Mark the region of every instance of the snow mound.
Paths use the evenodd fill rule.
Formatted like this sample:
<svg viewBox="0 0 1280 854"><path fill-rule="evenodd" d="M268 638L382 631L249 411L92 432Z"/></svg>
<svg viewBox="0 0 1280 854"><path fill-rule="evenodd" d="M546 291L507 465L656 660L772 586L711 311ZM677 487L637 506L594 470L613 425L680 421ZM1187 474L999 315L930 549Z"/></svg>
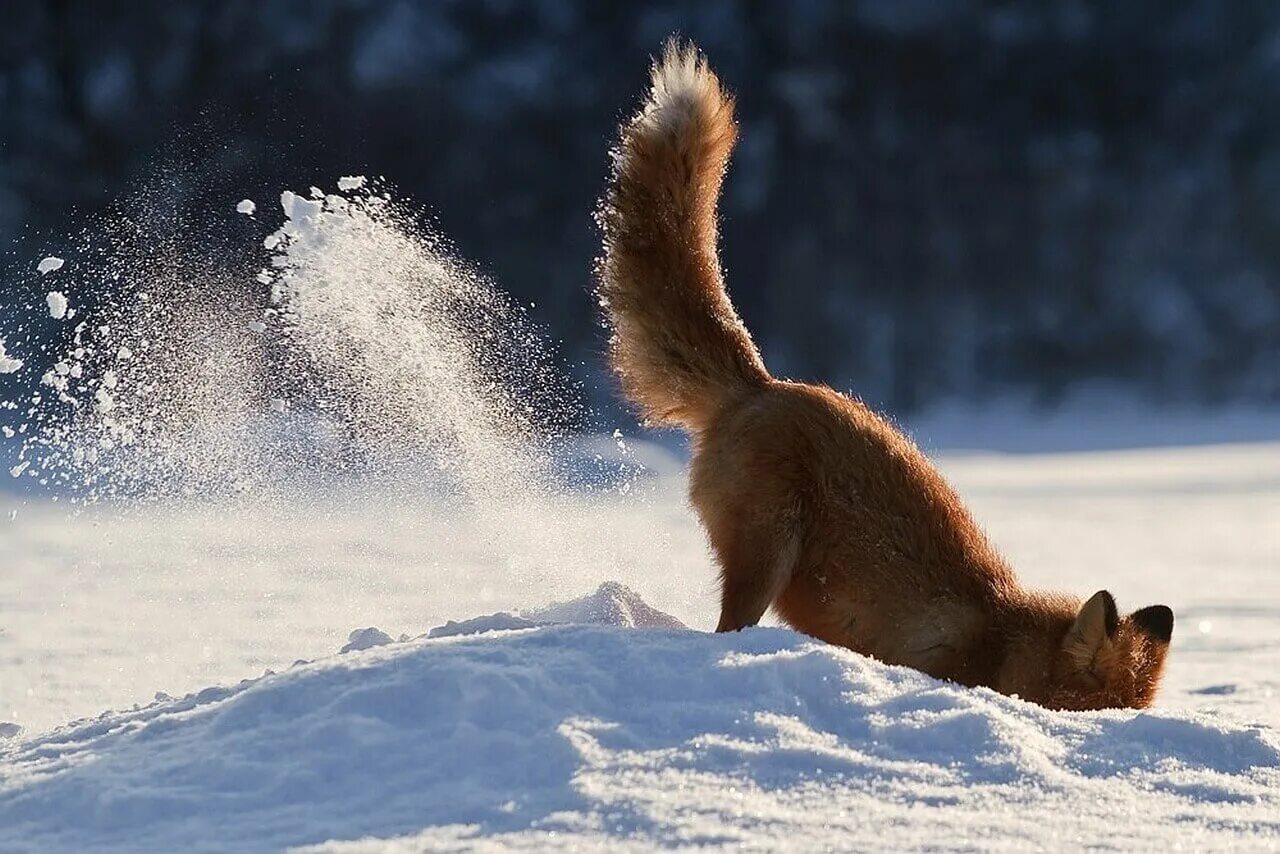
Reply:
<svg viewBox="0 0 1280 854"><path fill-rule="evenodd" d="M915 847L963 840L984 848L1081 847L1201 849L1243 843L1256 849L1280 841L1280 742L1272 730L1165 712L1054 713L984 690L966 690L774 628L718 636L671 628L639 632L608 626L555 626L520 632L386 645L98 719L0 746L0 850L176 850L200 847L261 850L303 845L378 850L505 846L608 848L707 845L802 849Z"/></svg>
<svg viewBox="0 0 1280 854"><path fill-rule="evenodd" d="M684 624L674 617L649 606L633 591L618 582L605 582L592 594L572 600L522 612L518 615L502 612L461 621L451 621L430 631L426 637L437 638L479 634L496 631L507 631L566 624L611 626L623 628L686 628Z"/></svg>
<svg viewBox="0 0 1280 854"><path fill-rule="evenodd" d="M592 595L561 603L557 603L538 609L522 612L523 617L544 624L570 624L603 625L630 628L686 628L684 624L674 617L649 606L633 591L618 582L604 582Z"/></svg>

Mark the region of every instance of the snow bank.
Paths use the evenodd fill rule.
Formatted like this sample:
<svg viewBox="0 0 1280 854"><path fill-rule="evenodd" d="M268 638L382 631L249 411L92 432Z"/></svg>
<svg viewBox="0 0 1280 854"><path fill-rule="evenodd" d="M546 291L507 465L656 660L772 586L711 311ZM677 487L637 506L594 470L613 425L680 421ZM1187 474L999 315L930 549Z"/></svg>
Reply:
<svg viewBox="0 0 1280 854"><path fill-rule="evenodd" d="M266 849L309 844L375 849L494 844L580 847L717 845L874 848L956 843L1013 848L1106 845L1123 849L1268 844L1280 840L1280 742L1273 731L1160 712L1053 713L986 691L965 690L773 628L718 636L677 629L634 631L612 626L560 626L381 645L245 682L98 718L0 747L0 849L179 849L197 846Z"/></svg>

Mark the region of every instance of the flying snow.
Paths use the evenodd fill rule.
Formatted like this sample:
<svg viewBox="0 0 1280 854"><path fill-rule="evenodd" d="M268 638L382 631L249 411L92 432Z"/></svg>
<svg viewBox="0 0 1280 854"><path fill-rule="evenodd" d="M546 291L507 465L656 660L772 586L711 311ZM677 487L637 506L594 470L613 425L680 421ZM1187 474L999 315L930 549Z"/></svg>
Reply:
<svg viewBox="0 0 1280 854"><path fill-rule="evenodd" d="M0 374L7 374L14 373L22 368L23 362L21 359L13 358L6 352L4 339L0 337Z"/></svg>
<svg viewBox="0 0 1280 854"><path fill-rule="evenodd" d="M68 310L68 301L65 295L59 291L50 291L46 296L46 302L50 316L55 319L62 319L66 318Z"/></svg>
<svg viewBox="0 0 1280 854"><path fill-rule="evenodd" d="M497 526L514 505L545 491L551 473L547 444L580 411L575 390L552 366L549 350L520 307L448 251L446 240L422 224L417 211L369 189L364 176L343 176L337 192L282 193L279 227L243 246L242 269L225 260L225 253L174 252L167 232L136 234L140 216L106 230L96 255L86 250L76 272L104 297L42 368L43 382L56 393L34 398L18 443L40 483L71 492L78 503L110 497L157 498L173 494L210 496L288 491L321 476L353 472L408 490L433 482L451 495L488 499ZM63 289L46 294L49 314L61 320L74 317ZM286 416L291 429L266 428L267 415ZM0 352L0 370L15 372L23 363ZM246 198L235 207L242 214L259 214L255 202ZM48 257L39 266L43 273L59 268L62 261Z"/></svg>

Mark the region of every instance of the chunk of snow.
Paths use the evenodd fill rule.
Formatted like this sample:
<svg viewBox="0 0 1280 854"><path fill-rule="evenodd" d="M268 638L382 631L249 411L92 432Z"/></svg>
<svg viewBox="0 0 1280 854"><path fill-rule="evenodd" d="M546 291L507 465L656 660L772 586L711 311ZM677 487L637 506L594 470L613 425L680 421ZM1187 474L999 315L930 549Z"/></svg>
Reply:
<svg viewBox="0 0 1280 854"><path fill-rule="evenodd" d="M355 651L360 651L392 643L393 639L389 635L375 627L356 629L349 634L348 643L341 648L339 652L343 654Z"/></svg>
<svg viewBox="0 0 1280 854"><path fill-rule="evenodd" d="M270 410L275 413L285 413L287 406L285 400L278 398L273 398L270 402Z"/></svg>
<svg viewBox="0 0 1280 854"><path fill-rule="evenodd" d="M538 622L504 612L458 621L449 620L446 624L431 629L428 634L429 639L482 634L497 631L508 631L535 628L539 626Z"/></svg>
<svg viewBox="0 0 1280 854"><path fill-rule="evenodd" d="M56 256L48 256L39 262L37 269L41 275L56 271L63 267L65 261L61 258Z"/></svg>
<svg viewBox="0 0 1280 854"><path fill-rule="evenodd" d="M30 464L30 461L23 461L10 468L10 475L14 478L19 478L28 468Z"/></svg>
<svg viewBox="0 0 1280 854"><path fill-rule="evenodd" d="M344 176L338 179L338 188L343 191L350 191L362 188L366 185L366 176Z"/></svg>
<svg viewBox="0 0 1280 854"><path fill-rule="evenodd" d="M256 204L252 200L245 198L236 205L236 211L241 214L252 216L256 210Z"/></svg>
<svg viewBox="0 0 1280 854"><path fill-rule="evenodd" d="M103 413L112 411L115 407L115 402L106 389L100 387L96 391L94 396L98 410Z"/></svg>
<svg viewBox="0 0 1280 854"><path fill-rule="evenodd" d="M58 291L51 291L46 295L46 300L50 316L56 319L62 319L66 317L68 306L68 300L62 292Z"/></svg>
<svg viewBox="0 0 1280 854"><path fill-rule="evenodd" d="M14 373L22 368L23 360L11 357L6 352L4 339L0 338L0 374L7 374Z"/></svg>
<svg viewBox="0 0 1280 854"><path fill-rule="evenodd" d="M20 725L10 722L0 722L0 739L8 739L15 738L21 734L23 729Z"/></svg>

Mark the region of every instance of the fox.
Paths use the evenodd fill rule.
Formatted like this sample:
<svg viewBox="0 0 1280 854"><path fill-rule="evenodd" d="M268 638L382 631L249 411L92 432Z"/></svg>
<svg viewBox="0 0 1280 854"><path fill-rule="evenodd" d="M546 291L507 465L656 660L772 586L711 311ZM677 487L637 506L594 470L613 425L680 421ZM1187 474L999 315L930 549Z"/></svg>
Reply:
<svg viewBox="0 0 1280 854"><path fill-rule="evenodd" d="M719 633L756 626L770 608L788 626L815 639L965 686L981 686L1058 711L1149 707L1156 695L1171 640L1174 616L1169 606L1152 604L1121 617L1113 594L1103 589L1086 599L1024 588L950 485L910 438L859 400L824 385L774 378L728 296L719 257L718 208L720 191L738 135L733 99L696 46L672 38L653 61L643 106L619 128L609 181L596 213L604 249L594 271L597 295L609 335L608 358L622 392L646 425L682 428L690 437L689 499L709 540L720 574Z"/></svg>

